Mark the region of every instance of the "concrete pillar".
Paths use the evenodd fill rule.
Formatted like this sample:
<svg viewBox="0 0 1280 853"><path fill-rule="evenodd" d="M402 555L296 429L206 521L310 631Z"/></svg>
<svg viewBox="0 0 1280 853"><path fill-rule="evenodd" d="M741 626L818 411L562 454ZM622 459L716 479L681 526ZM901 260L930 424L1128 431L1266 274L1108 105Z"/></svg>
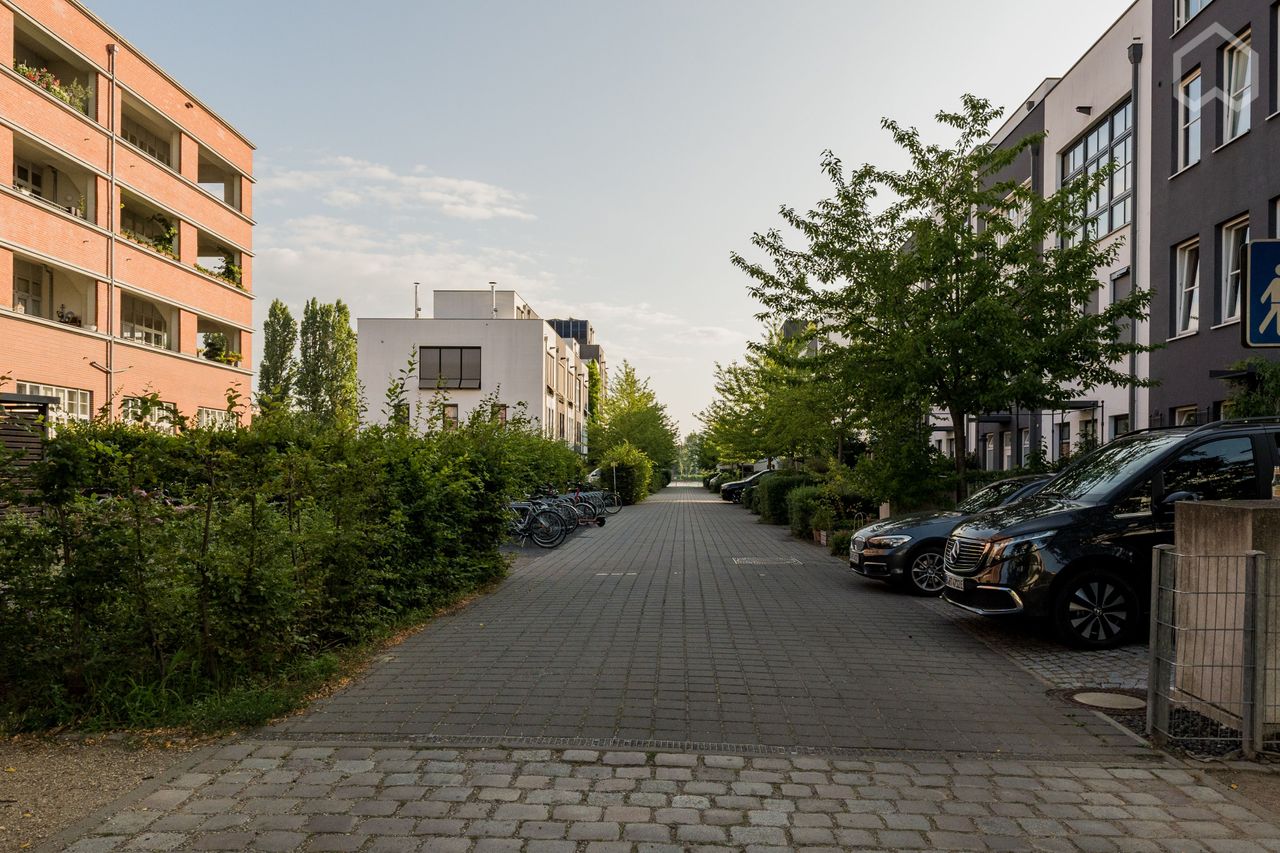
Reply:
<svg viewBox="0 0 1280 853"><path fill-rule="evenodd" d="M179 244L178 249L179 260L184 264L190 266L194 265L198 258L197 249L198 237L196 227L183 220L179 220L178 225L179 232L178 237Z"/></svg>
<svg viewBox="0 0 1280 853"><path fill-rule="evenodd" d="M198 183L198 158L199 147L197 142L185 133L178 133L179 141L178 164L180 173L190 181Z"/></svg>
<svg viewBox="0 0 1280 853"><path fill-rule="evenodd" d="M6 249L0 248L0 308L12 309L13 284L13 257L12 252Z"/></svg>
<svg viewBox="0 0 1280 853"><path fill-rule="evenodd" d="M178 351L184 354L195 355L198 347L197 322L197 315L179 308L179 319L178 326L179 346Z"/></svg>

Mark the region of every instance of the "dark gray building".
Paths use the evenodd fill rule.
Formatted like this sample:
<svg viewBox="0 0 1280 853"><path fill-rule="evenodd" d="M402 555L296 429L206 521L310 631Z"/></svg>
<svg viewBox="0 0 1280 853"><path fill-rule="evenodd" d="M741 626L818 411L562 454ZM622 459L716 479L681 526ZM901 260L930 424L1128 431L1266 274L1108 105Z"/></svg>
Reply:
<svg viewBox="0 0 1280 853"><path fill-rule="evenodd" d="M1201 421L1222 416L1222 402L1231 389L1210 374L1254 354L1280 359L1274 351L1244 349L1239 318L1247 268L1244 248L1251 239L1277 237L1277 206L1280 195L1280 118L1277 114L1277 4L1271 0L1157 0L1151 45L1153 142L1149 160L1152 204L1151 227L1152 340L1165 346L1151 356L1151 376L1160 383L1150 391L1152 424Z"/></svg>

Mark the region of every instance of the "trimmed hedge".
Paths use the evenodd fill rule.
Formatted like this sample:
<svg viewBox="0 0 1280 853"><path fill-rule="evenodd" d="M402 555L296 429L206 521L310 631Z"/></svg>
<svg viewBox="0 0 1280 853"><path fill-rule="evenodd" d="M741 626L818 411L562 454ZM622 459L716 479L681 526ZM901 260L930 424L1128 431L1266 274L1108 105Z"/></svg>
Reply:
<svg viewBox="0 0 1280 853"><path fill-rule="evenodd" d="M852 530L837 530L830 536L830 553L834 556L848 558L853 532Z"/></svg>
<svg viewBox="0 0 1280 853"><path fill-rule="evenodd" d="M800 538L808 538L814 528L813 520L815 511L819 508L822 490L819 486L801 486L791 490L786 497L791 534Z"/></svg>
<svg viewBox="0 0 1280 853"><path fill-rule="evenodd" d="M650 494L650 479L653 473L653 464L645 453L629 442L625 441L606 453L600 460L600 467L606 484L612 485L616 467L616 490L625 504L631 505L642 501Z"/></svg>
<svg viewBox="0 0 1280 853"><path fill-rule="evenodd" d="M64 724L146 727L188 725L204 728L259 723L301 701L305 689L335 672L342 652L427 615L503 577L507 564L498 550L508 537L507 501L567 472L565 458L527 425L480 419L423 436L401 426L357 430L283 412L258 416L250 427L225 430L184 429L171 435L127 424L69 424L45 444L45 458L25 469L20 480L0 464L0 499L42 507L40 515L0 514L0 729L35 729Z"/></svg>
<svg viewBox="0 0 1280 853"><path fill-rule="evenodd" d="M790 522L786 500L789 492L802 486L810 485L813 481L808 473L794 471L782 471L763 479L758 486L756 499L762 522L773 524L785 524Z"/></svg>

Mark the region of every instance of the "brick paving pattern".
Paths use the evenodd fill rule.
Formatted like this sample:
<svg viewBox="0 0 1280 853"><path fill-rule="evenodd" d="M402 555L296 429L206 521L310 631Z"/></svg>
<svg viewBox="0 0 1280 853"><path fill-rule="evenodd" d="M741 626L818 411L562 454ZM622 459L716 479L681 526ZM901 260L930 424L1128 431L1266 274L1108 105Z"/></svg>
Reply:
<svg viewBox="0 0 1280 853"><path fill-rule="evenodd" d="M754 516L701 489L674 486L639 507L626 509L603 528L582 531L558 550L521 564L500 590L410 638L358 683L273 730L276 737L368 738L448 742L460 737L523 738L584 738L646 742L947 751L1076 757L1110 755L1132 743L1094 715L1044 696L1044 687L984 645L955 621L941 618L911 598L852 576L843 561L789 537L785 529L757 524ZM758 558L766 564L735 564L734 558Z"/></svg>
<svg viewBox="0 0 1280 853"><path fill-rule="evenodd" d="M1148 646L1143 642L1107 650L1081 650L1068 648L1023 622L1015 620L991 619L966 612L938 599L920 602L940 616L958 622L989 646L1007 656L1050 686L1063 689L1097 688L1108 689L1145 690L1147 686L1149 661Z"/></svg>
<svg viewBox="0 0 1280 853"><path fill-rule="evenodd" d="M119 850L508 851L555 853L828 850L1280 851L1280 830L1272 823L1236 803L1198 773L1172 768L968 759L857 760L598 750L421 749L398 747L309 746L250 742L230 745L114 815L67 848L78 853Z"/></svg>
<svg viewBox="0 0 1280 853"><path fill-rule="evenodd" d="M1096 715L1046 696L1045 685L972 632L965 620L942 617L936 606L851 577L843 563L694 488L674 488L548 554L522 562L503 588L404 642L359 681L308 712L239 740L204 750L43 848L88 853L129 850L398 851L633 853L803 850L1280 851L1275 816L1261 814L1202 773L1152 753Z"/></svg>

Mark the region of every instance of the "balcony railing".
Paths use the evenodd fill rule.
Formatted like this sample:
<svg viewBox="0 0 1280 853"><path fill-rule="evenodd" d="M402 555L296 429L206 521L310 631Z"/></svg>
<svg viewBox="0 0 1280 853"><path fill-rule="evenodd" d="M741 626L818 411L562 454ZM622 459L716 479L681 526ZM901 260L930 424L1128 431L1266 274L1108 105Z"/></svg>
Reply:
<svg viewBox="0 0 1280 853"><path fill-rule="evenodd" d="M18 61L14 67L15 72L55 98L82 113L88 116L88 107L92 89L76 80L66 83L46 68L29 65Z"/></svg>
<svg viewBox="0 0 1280 853"><path fill-rule="evenodd" d="M25 196L40 202L48 206L70 214L84 220L88 220L87 212L85 211L84 206L64 205L46 198L27 187L16 183L12 184L14 190Z"/></svg>

